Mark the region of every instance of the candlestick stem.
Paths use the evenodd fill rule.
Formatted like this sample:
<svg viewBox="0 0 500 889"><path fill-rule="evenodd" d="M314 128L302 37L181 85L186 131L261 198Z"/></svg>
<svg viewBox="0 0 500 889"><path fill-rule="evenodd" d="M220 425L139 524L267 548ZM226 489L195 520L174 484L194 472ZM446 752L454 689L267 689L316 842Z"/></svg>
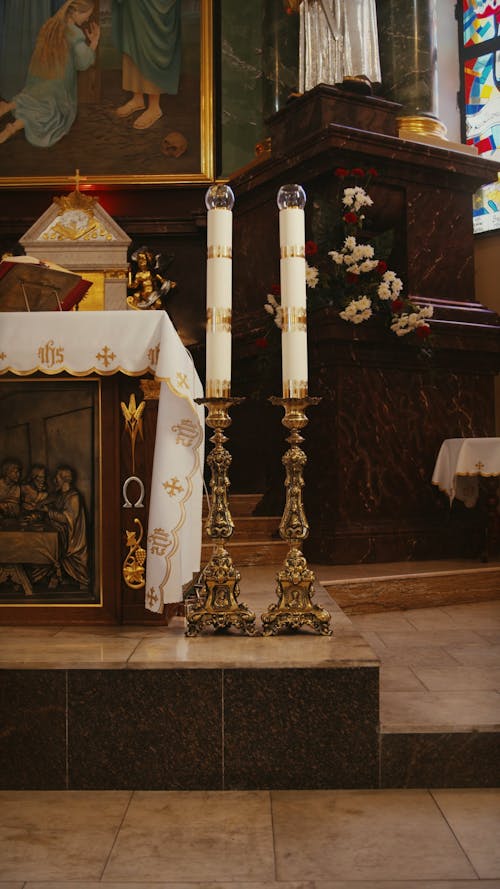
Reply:
<svg viewBox="0 0 500 889"><path fill-rule="evenodd" d="M255 616L244 603L238 602L241 575L234 566L230 555L223 544L232 536L234 525L228 504L228 489L230 484L228 473L232 457L224 445L227 439L223 431L231 425L229 407L242 402L243 398L208 398L195 400L209 408L205 424L215 431L210 440L214 446L207 459L211 472L211 486L210 507L205 531L214 544L212 556L202 575L205 592L200 601L188 608L186 616L187 625L186 636L196 636L204 629L211 626L216 630L225 630L232 626L238 628L248 635L256 635Z"/></svg>
<svg viewBox="0 0 500 889"><path fill-rule="evenodd" d="M330 614L322 608L312 603L315 575L307 566L307 561L301 550L302 541L308 537L309 529L303 506L302 492L304 484L303 469L307 461L305 453L299 446L303 440L300 431L309 423L305 412L306 406L318 404L321 399L312 397L296 398L272 398L270 402L284 407L285 412L282 423L291 432L287 439L291 446L283 457L286 473L285 485L286 501L279 529L281 538L290 545L283 569L278 573L276 593L278 604L271 604L262 616L263 635L276 635L282 629L296 630L305 624L323 635L331 635Z"/></svg>

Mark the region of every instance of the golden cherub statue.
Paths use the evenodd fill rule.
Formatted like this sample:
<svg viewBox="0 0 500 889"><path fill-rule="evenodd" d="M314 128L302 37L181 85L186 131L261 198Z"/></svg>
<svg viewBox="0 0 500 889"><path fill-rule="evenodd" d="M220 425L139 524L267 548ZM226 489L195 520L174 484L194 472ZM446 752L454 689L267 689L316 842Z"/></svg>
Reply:
<svg viewBox="0 0 500 889"><path fill-rule="evenodd" d="M139 248L133 253L131 258L135 265L135 272L130 268L129 273L127 305L132 309L138 310L153 309L165 309L164 300L170 290L176 287L176 282L172 281L165 276L166 265L170 263L173 257L169 257L166 264L161 254L156 254L149 248L145 246Z"/></svg>

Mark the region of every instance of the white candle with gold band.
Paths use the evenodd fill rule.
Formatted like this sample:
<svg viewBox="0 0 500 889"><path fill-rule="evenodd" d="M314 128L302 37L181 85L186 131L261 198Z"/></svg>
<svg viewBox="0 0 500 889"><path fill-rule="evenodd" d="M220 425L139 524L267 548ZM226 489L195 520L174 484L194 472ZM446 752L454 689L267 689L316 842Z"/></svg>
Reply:
<svg viewBox="0 0 500 889"><path fill-rule="evenodd" d="M231 327L232 305L232 208L234 204L234 195L228 185L214 185L209 188L206 194L207 218L207 278L206 301L207 317L206 340L206 382L205 391L206 397L229 397L231 390Z"/></svg>
<svg viewBox="0 0 500 889"><path fill-rule="evenodd" d="M278 194L280 246L280 273L281 303L283 311L282 342L282 375L283 397L306 397L308 390L308 375L306 301L305 225L304 207L306 202L306 196L300 185L286 185L281 188Z"/></svg>

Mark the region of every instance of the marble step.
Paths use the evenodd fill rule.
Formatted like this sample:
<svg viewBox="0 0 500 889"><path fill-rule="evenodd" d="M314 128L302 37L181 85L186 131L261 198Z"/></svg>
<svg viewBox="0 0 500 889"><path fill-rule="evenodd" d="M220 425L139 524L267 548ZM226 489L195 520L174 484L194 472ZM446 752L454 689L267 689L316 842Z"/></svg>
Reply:
<svg viewBox="0 0 500 889"><path fill-rule="evenodd" d="M351 576L332 578L325 576L329 569L323 569L322 583L341 608L348 614L355 614L412 608L435 607L451 604L485 601L498 599L500 588L500 565L497 560L494 564L483 564L465 560L460 563L422 563L414 562L351 566ZM362 568L365 573L363 577L358 574Z"/></svg>
<svg viewBox="0 0 500 889"><path fill-rule="evenodd" d="M234 524L234 530L230 541L241 541L268 542L274 540L279 540L279 531L280 517L272 516L234 516L231 512ZM205 530L206 516L203 516L203 542L206 543L210 542Z"/></svg>
<svg viewBox="0 0 500 889"><path fill-rule="evenodd" d="M255 508L262 498L262 493L252 493L250 494L230 494L228 499L230 512L233 518L236 516L251 516ZM204 498L203 505L203 515L206 516L208 508L207 498Z"/></svg>
<svg viewBox="0 0 500 889"><path fill-rule="evenodd" d="M281 566L288 551L288 544L280 539L272 540L257 540L247 541L235 540L233 536L226 546L236 568L244 566L273 565ZM201 564L205 565L210 559L212 553L213 543L202 543Z"/></svg>

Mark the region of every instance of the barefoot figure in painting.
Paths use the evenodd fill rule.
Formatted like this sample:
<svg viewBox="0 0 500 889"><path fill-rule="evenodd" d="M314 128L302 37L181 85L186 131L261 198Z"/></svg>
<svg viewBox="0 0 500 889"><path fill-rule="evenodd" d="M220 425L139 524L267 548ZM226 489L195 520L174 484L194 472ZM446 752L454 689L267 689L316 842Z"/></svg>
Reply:
<svg viewBox="0 0 500 889"><path fill-rule="evenodd" d="M0 102L0 117L11 112L15 120L7 124L0 132L0 143L4 142L23 128L28 142L39 147L50 147L68 133L75 119L77 111L77 72L88 69L95 61L95 51L100 37L100 27L94 22L88 23L93 11L93 0L67 0L55 15L50 18L40 30L33 54L24 88L8 102Z"/></svg>

